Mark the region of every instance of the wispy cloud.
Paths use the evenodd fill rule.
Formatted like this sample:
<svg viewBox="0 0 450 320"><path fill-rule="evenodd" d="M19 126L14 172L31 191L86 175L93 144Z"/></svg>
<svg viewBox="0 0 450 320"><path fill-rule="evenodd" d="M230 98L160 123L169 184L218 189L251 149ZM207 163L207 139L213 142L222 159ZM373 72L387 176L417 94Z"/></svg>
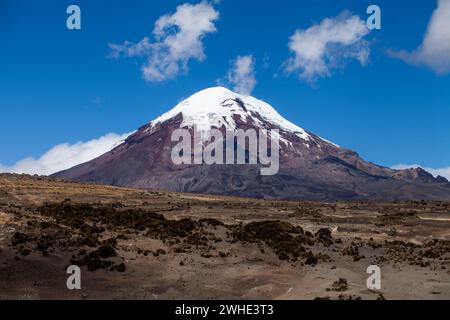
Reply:
<svg viewBox="0 0 450 320"><path fill-rule="evenodd" d="M414 65L422 65L430 68L438 75L450 73L450 0L438 0L438 5L431 18L428 27L425 37L422 43L418 48L411 52L403 51L397 51L391 50L388 52L391 57L399 58L407 63Z"/></svg>
<svg viewBox="0 0 450 320"><path fill-rule="evenodd" d="M162 16L155 23L152 35L153 41L148 37L144 37L141 41L134 43L126 41L122 44L110 44L111 52L110 56L114 58L124 57L142 57L146 60L141 69L144 79L151 82L161 82L166 80L175 78L178 74L187 72L189 60L194 59L202 62L205 58L204 47L202 42L205 35L216 32L216 28L214 22L219 18L219 14L210 3L203 1L195 5L189 4L188 3L178 6L175 13Z"/></svg>
<svg viewBox="0 0 450 320"><path fill-rule="evenodd" d="M227 75L226 80L232 85L234 90L241 94L250 95L254 89L257 83L255 73L255 63L253 55L246 55L244 56L238 56L235 60L231 61L231 67Z"/></svg>
<svg viewBox="0 0 450 320"><path fill-rule="evenodd" d="M440 176L444 177L450 180L450 167L438 168L430 168L415 164L413 165L403 164L399 164L391 167L393 169L400 170L414 168L419 168L419 167L429 172L430 173L435 177Z"/></svg>
<svg viewBox="0 0 450 320"><path fill-rule="evenodd" d="M38 159L30 157L19 161L15 164L11 166L4 166L0 164L0 172L21 173L30 174L49 175L72 167L91 160L111 150L118 145L130 135L130 133L120 135L111 133L87 142L78 142L74 144L70 144L66 143L55 146L48 151Z"/></svg>
<svg viewBox="0 0 450 320"><path fill-rule="evenodd" d="M370 33L365 22L359 16L353 15L344 10L339 16L332 18L325 18L320 24L316 24L305 30L296 30L291 37L288 45L290 50L294 56L287 60L284 65L284 69L289 73L296 73L303 80L311 84L315 82L319 78L331 76L333 69L343 67L348 59L355 59L365 66L370 54L370 43L363 38Z"/></svg>

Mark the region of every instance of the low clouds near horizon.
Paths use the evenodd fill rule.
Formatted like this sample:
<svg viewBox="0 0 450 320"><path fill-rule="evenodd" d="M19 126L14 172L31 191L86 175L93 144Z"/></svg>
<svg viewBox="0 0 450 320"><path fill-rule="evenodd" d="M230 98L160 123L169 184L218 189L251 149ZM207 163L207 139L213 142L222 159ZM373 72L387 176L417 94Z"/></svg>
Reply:
<svg viewBox="0 0 450 320"><path fill-rule="evenodd" d="M304 30L298 29L290 38L288 46L293 56L285 62L284 68L287 73L297 74L300 79L312 84L319 78L330 77L334 69L342 68L346 64L348 60L357 60L363 66L367 64L370 53L370 43L363 38L371 32L367 27L366 22L356 15L351 15L349 12L345 11L338 16L333 18L325 18L318 24L316 24Z"/></svg>
<svg viewBox="0 0 450 320"><path fill-rule="evenodd" d="M391 50L387 53L392 57L400 59L409 64L421 66L425 66L433 70L436 74L441 75L450 73L450 0L438 0L436 9L432 14L425 36L421 45L412 52Z"/></svg>
<svg viewBox="0 0 450 320"><path fill-rule="evenodd" d="M0 172L19 173L29 174L48 175L64 170L68 169L96 158L101 155L111 150L127 138L130 133L120 135L113 133L109 133L97 139L85 142L78 142L74 144L65 143L54 146L43 155L37 159L30 157L24 159L17 162L11 166L4 166L0 164Z"/></svg>
<svg viewBox="0 0 450 320"><path fill-rule="evenodd" d="M419 165L415 164L413 165L403 164L399 164L391 167L392 169L401 170L413 168L419 168L419 167L429 172L430 173L435 177L440 176L444 177L450 180L450 167L438 168L429 168Z"/></svg>
<svg viewBox="0 0 450 320"><path fill-rule="evenodd" d="M142 57L145 61L141 69L143 77L146 81L155 82L162 82L166 80L173 79L181 73L188 73L188 64L191 59L199 61L203 61L206 57L202 40L206 35L217 31L214 23L219 17L219 13L207 1L203 1L195 5L187 3L178 6L175 13L161 16L156 22L151 37L145 37L140 41L136 43L126 41L122 44L109 44L111 51L110 55L112 58L127 57Z"/></svg>

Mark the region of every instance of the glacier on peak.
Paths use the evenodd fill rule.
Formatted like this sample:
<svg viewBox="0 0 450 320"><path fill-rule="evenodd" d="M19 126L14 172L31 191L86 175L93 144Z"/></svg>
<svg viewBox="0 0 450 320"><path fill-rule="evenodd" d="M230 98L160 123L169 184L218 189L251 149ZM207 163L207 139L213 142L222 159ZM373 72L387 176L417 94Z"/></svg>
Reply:
<svg viewBox="0 0 450 320"><path fill-rule="evenodd" d="M221 128L223 126L228 130L232 130L237 127L233 116L239 116L245 123L249 120L255 121L257 125L261 125L260 121L251 114L253 113L258 114L260 118L278 127L282 130L293 133L306 141L310 140L310 136L305 130L282 117L272 106L265 102L250 96L241 95L223 87L211 87L198 92L183 101L166 113L157 118L151 122L151 126L167 121L181 113L183 118L182 127L193 127L202 132L207 132L213 127Z"/></svg>

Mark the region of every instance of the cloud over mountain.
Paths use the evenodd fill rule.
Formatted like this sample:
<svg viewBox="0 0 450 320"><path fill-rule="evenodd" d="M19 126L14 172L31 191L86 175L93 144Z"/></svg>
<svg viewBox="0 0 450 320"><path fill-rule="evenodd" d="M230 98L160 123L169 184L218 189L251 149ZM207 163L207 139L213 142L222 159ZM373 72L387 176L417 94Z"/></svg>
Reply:
<svg viewBox="0 0 450 320"><path fill-rule="evenodd" d="M293 56L284 63L285 72L298 74L301 79L309 83L313 83L319 78L331 76L332 70L344 66L347 60L355 59L363 65L367 63L370 52L370 46L368 41L364 39L370 32L365 23L359 16L353 15L345 11L338 16L333 18L326 18L321 22L310 27L304 30L297 30L290 38L288 46Z"/></svg>
<svg viewBox="0 0 450 320"><path fill-rule="evenodd" d="M204 48L202 40L207 34L216 32L216 28L214 23L219 17L219 13L207 2L203 1L195 5L188 3L178 6L175 13L161 16L156 22L152 34L153 40L149 37L145 37L140 41L136 43L126 41L122 44L110 44L111 51L110 56L114 58L125 57L142 57L145 61L141 68L144 79L151 82L161 82L166 80L175 78L178 74L188 72L188 64L191 59L195 59L202 62L205 58Z"/></svg>
<svg viewBox="0 0 450 320"><path fill-rule="evenodd" d="M231 62L231 67L227 75L226 79L229 83L233 85L233 89L237 92L244 95L250 95L255 87L257 82L255 75L255 63L253 55L246 55L244 56L239 56Z"/></svg>
<svg viewBox="0 0 450 320"><path fill-rule="evenodd" d="M407 63L414 65L419 65L426 66L433 70L438 75L450 73L450 0L438 0L438 5L431 18L422 44L412 52L391 50L388 52L390 56L401 59Z"/></svg>

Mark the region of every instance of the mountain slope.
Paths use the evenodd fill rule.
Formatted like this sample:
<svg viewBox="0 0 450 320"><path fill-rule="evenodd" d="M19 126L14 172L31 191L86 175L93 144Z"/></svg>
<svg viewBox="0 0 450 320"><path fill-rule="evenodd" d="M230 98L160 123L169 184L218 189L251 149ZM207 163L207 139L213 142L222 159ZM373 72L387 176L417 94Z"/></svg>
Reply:
<svg viewBox="0 0 450 320"><path fill-rule="evenodd" d="M63 178L122 186L159 189L163 190L245 196L263 198L329 200L370 199L399 200L419 199L440 200L450 200L450 184L441 178L437 179L422 169L394 170L366 162L357 153L342 148L312 133L308 132L285 119L270 105L253 97L243 96L220 87L202 90L180 103L174 108L141 128L113 150L91 161L54 175ZM171 158L171 150L176 143L171 141L172 132L179 128L187 128L200 133L207 140L212 127L225 131L238 129L279 130L280 152L280 169L277 175L261 177L258 165L173 165Z"/></svg>

